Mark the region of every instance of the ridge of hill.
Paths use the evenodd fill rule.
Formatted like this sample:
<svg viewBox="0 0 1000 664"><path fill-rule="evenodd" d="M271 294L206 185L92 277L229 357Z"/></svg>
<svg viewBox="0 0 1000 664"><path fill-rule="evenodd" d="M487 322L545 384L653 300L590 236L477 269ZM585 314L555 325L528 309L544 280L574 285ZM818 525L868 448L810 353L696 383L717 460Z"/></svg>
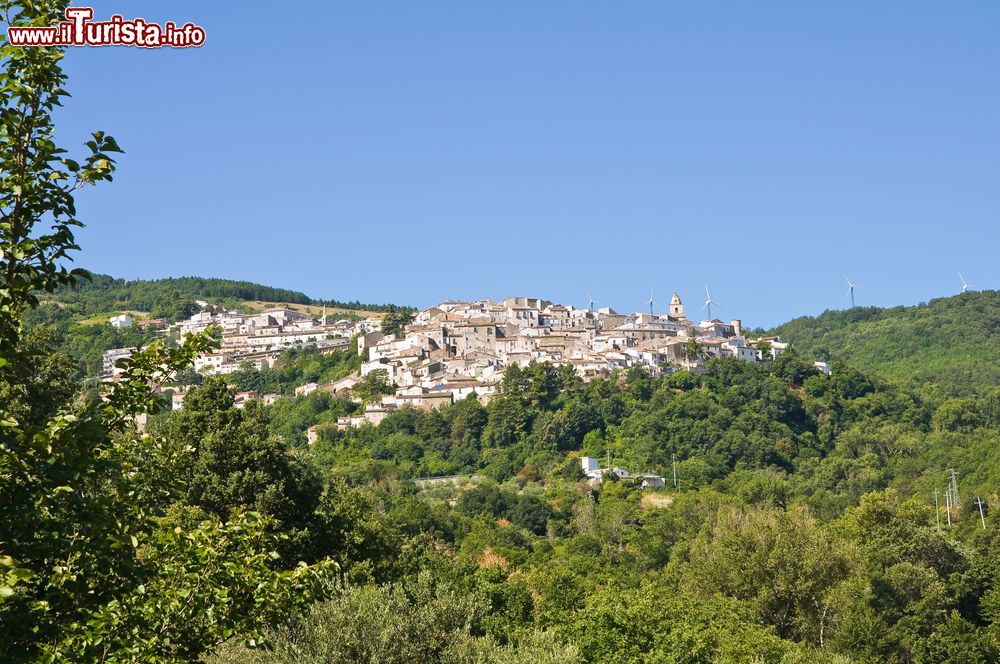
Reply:
<svg viewBox="0 0 1000 664"><path fill-rule="evenodd" d="M1000 291L987 290L934 299L914 306L880 307L858 307L797 318L778 326L771 331L790 343L804 356L845 362L858 369L890 378L935 382L961 392L1000 384Z"/></svg>

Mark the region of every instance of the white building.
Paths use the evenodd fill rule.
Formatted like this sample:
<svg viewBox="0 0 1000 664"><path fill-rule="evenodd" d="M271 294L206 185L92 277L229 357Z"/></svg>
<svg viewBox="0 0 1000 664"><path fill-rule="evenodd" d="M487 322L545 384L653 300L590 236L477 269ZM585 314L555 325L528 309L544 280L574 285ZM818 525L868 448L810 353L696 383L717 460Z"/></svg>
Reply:
<svg viewBox="0 0 1000 664"><path fill-rule="evenodd" d="M128 348L120 348L110 349L104 352L102 358L103 374L110 375L117 373L118 369L115 365L120 360L130 358L138 349L134 347Z"/></svg>
<svg viewBox="0 0 1000 664"><path fill-rule="evenodd" d="M131 328L133 326L134 320L132 316L126 313L120 315L114 316L109 319L111 326L117 329Z"/></svg>

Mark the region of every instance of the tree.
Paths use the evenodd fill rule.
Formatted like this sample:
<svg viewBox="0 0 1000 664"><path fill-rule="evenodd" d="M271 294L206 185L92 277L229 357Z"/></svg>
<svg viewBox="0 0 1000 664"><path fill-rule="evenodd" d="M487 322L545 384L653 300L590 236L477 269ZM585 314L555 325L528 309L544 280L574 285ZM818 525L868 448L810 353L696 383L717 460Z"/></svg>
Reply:
<svg viewBox="0 0 1000 664"><path fill-rule="evenodd" d="M690 564L685 571L685 584L689 590L703 596L711 596L718 593L746 602L763 624L773 626L779 636L800 640L823 646L834 616L833 591L852 574L852 561L847 548L823 531L805 511L751 510L722 509L711 529L706 529L692 544Z"/></svg>
<svg viewBox="0 0 1000 664"><path fill-rule="evenodd" d="M356 383L352 389L352 393L366 403L379 401L383 395L389 395L395 393L395 387L388 381L388 371L384 369L376 369L369 372Z"/></svg>
<svg viewBox="0 0 1000 664"><path fill-rule="evenodd" d="M698 344L696 336L692 334L687 340L684 347L688 362L699 358L702 352L701 346Z"/></svg>
<svg viewBox="0 0 1000 664"><path fill-rule="evenodd" d="M89 151L81 163L62 155L66 152L55 145L52 113L66 94L62 87L65 77L59 64L63 54L62 49L17 47L11 46L4 36L0 44L0 118L4 129L0 136L0 250L0 272L4 286L0 291L0 360L7 360L19 338L24 311L38 305L38 291L52 292L60 285L73 285L88 274L82 270L67 270L62 261L77 247L72 229L82 225L76 216L73 192L82 186L112 179L115 161L109 155L121 151L114 139L98 130L86 145ZM21 7L10 1L0 2L0 15L6 25L52 24L64 17L65 1L48 0ZM44 218L49 229L38 227Z"/></svg>
<svg viewBox="0 0 1000 664"><path fill-rule="evenodd" d="M269 517L272 532L285 535L278 548L288 563L319 558L313 542L319 536L317 512L323 488L318 472L281 439L270 434L268 415L260 401L253 400L240 410L233 406L234 393L221 379L212 377L201 387L192 389L181 412L170 415L178 421L165 427L171 439L194 450L190 470L175 479L186 489L185 501L224 521L232 511L252 511Z"/></svg>
<svg viewBox="0 0 1000 664"><path fill-rule="evenodd" d="M87 273L63 265L76 246L73 229L79 226L72 192L80 186L111 179L115 164L109 155L120 150L113 138L95 131L82 163L69 159L55 143L52 113L64 95L60 48L15 48L0 36L0 330L0 367L12 367L3 377L8 394L20 394L28 402L0 401L0 642L0 661L171 661L192 659L235 634L252 640L265 626L324 592L333 563L284 571L275 566L266 520L250 513L235 515L224 523L218 518L171 524L163 515L175 497L171 479L180 459L162 439L141 435L134 425L137 415L156 411L163 403L154 389L217 344L209 333L188 336L178 349L156 342L131 358L122 371L122 379L102 397L69 402L59 358L45 359L45 349L21 334L25 313L39 304L38 293L77 283ZM64 17L66 1L42 0L20 5L0 0L0 16L8 26L51 25ZM38 372L52 376L54 386L38 386Z"/></svg>
<svg viewBox="0 0 1000 664"><path fill-rule="evenodd" d="M30 331L20 339L14 354L18 361L0 367L0 403L5 404L7 415L25 425L39 425L45 422L63 405L69 401L78 388L76 377L79 372L79 364L67 355L55 351L56 335L46 327L39 327Z"/></svg>
<svg viewBox="0 0 1000 664"><path fill-rule="evenodd" d="M405 327L412 322L414 315L411 310L397 307L389 305L382 320L381 331L386 335L392 335L403 336L405 333Z"/></svg>

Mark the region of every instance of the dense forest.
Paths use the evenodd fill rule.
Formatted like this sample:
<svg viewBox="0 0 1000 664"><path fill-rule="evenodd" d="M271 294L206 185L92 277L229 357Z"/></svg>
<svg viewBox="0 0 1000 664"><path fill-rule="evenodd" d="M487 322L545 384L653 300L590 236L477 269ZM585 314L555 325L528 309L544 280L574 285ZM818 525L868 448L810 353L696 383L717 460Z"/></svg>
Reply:
<svg viewBox="0 0 1000 664"><path fill-rule="evenodd" d="M339 430L330 417L358 408L349 398L317 393L239 412L232 407L232 389L210 378L182 410L153 421L154 436L201 448L193 462L184 505L223 514L237 506L279 516L296 543L292 559L334 554L345 577L333 596L270 632L267 652L228 644L212 661L567 661L992 662L998 657L996 622L1000 605L996 479L1000 470L1000 390L958 398L924 384L892 384L838 365L828 377L791 352L765 367L732 360L711 360L705 375L682 372L659 380L637 371L584 383L570 372L545 364L507 369L501 394L484 407L474 398L435 411L398 410L376 426ZM605 456L634 472L655 471L667 478L666 489L650 490L629 479L592 485L582 478L579 455ZM257 468L259 485L236 496L231 487L275 444L302 463L302 477L315 477L312 499L302 501L303 478L286 484L284 470ZM331 491L341 503L336 535L327 533ZM960 490L950 509L943 503L954 468ZM320 422L318 442L306 446L303 427ZM460 478L442 483L423 479L446 475ZM934 489L943 501L935 513Z"/></svg>
<svg viewBox="0 0 1000 664"><path fill-rule="evenodd" d="M971 390L1000 384L1000 291L980 291L971 291L955 296L937 299L916 306L887 308L856 307L843 311L827 311L817 317L800 317L775 328L774 333L791 342L806 356L839 359L863 370L894 378L913 378L933 381L957 389Z"/></svg>
<svg viewBox="0 0 1000 664"><path fill-rule="evenodd" d="M76 159L55 144L52 112L65 95L60 49L17 49L0 40L0 116L7 131L0 132L0 582L0 662L415 662L548 664L582 662L986 664L1000 660L1000 390L988 379L993 349L980 348L983 370L964 382L885 378L837 360L828 376L793 350L764 365L712 359L702 374L683 371L658 379L638 370L583 381L568 369L540 363L506 369L499 394L483 404L474 396L438 410L399 409L376 425L342 428L335 417L357 411L386 387L373 371L348 394L293 395L298 381L335 379L358 368L351 353L289 352L276 367L196 380L179 411L170 411L161 388L189 370L195 357L220 346L212 331L150 342L123 364L119 380L97 392L81 382L80 359L62 339L55 298L85 291L86 274L64 267L76 247L74 191L112 181L120 148L114 138L96 130ZM0 15L17 25L48 25L64 15L66 1L19 3L0 0ZM591 483L581 474L581 455L597 456L634 473ZM270 407L257 400L235 407L237 388L284 394ZM134 306L113 296L96 296L86 307ZM641 473L658 473L666 486L643 488ZM966 294L956 302L984 302L991 294Z"/></svg>

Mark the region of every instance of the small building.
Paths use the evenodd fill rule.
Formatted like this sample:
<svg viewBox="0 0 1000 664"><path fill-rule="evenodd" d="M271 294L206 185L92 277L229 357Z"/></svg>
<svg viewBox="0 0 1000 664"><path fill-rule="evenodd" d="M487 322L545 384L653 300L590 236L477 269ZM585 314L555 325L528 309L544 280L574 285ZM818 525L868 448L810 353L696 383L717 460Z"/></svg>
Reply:
<svg viewBox="0 0 1000 664"><path fill-rule="evenodd" d="M337 424L338 430L343 430L349 428L360 427L365 421L376 427L388 414L390 409L381 405L373 404L369 404L363 413L359 415L344 416L338 417Z"/></svg>
<svg viewBox="0 0 1000 664"><path fill-rule="evenodd" d="M109 321L112 327L117 329L132 328L134 320L132 316L127 313L111 317Z"/></svg>
<svg viewBox="0 0 1000 664"><path fill-rule="evenodd" d="M665 488L665 478L657 475L647 474L644 475L640 484L641 488Z"/></svg>
<svg viewBox="0 0 1000 664"><path fill-rule="evenodd" d="M234 408L243 408L249 400L259 398L259 393L256 391L243 391L235 393L234 397Z"/></svg>
<svg viewBox="0 0 1000 664"><path fill-rule="evenodd" d="M303 385L299 386L295 388L294 392L296 396L304 396L310 394L314 392L318 389L318 384L314 382L310 382Z"/></svg>
<svg viewBox="0 0 1000 664"><path fill-rule="evenodd" d="M116 365L119 360L130 358L137 350L134 346L127 348L121 348L109 349L103 353L102 362L103 374L110 375L117 373L117 369Z"/></svg>

